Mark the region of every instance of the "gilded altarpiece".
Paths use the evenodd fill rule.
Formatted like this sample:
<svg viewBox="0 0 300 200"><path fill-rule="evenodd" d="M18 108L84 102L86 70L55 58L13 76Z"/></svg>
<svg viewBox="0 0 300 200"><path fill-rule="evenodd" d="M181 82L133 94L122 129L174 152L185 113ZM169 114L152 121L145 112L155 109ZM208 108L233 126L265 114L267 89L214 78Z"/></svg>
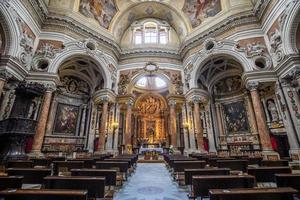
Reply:
<svg viewBox="0 0 300 200"><path fill-rule="evenodd" d="M138 141L142 144L160 144L164 141L166 137L165 130L165 124L164 120L165 116L166 106L165 100L161 96L154 94L148 94L142 96L138 98L135 104L135 111L137 115L138 119L138 130L137 137Z"/></svg>

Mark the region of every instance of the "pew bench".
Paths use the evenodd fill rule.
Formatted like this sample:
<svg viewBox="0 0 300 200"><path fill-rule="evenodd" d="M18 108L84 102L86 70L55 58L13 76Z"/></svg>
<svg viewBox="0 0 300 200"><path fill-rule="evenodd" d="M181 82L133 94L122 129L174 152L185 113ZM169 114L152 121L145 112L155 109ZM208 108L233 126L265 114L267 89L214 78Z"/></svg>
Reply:
<svg viewBox="0 0 300 200"><path fill-rule="evenodd" d="M261 162L261 166L270 167L274 167L278 166L276 167L285 166L289 166L289 161L287 160L262 160Z"/></svg>
<svg viewBox="0 0 300 200"><path fill-rule="evenodd" d="M207 168L203 169L186 169L184 170L185 178L185 185L192 185L192 177L198 175L229 175L230 173L230 169L228 168Z"/></svg>
<svg viewBox="0 0 300 200"><path fill-rule="evenodd" d="M178 183L183 183L184 179L184 170L187 169L201 169L205 167L206 163L205 161L201 161L195 160L197 161L174 161L173 166L173 174L174 180L176 180L180 182Z"/></svg>
<svg viewBox="0 0 300 200"><path fill-rule="evenodd" d="M44 169L30 168L8 168L7 171L8 175L11 176L23 176L23 184L38 184L42 185L44 181L44 177L52 175L51 174L51 169L47 169L43 168Z"/></svg>
<svg viewBox="0 0 300 200"><path fill-rule="evenodd" d="M248 164L248 160L218 160L217 163L218 168L230 168L232 172L233 171L238 171L247 172Z"/></svg>
<svg viewBox="0 0 300 200"><path fill-rule="evenodd" d="M23 178L23 176L0 176L0 190L2 190L10 188L22 188Z"/></svg>
<svg viewBox="0 0 300 200"><path fill-rule="evenodd" d="M300 174L275 174L275 178L277 186L278 187L291 187L300 191Z"/></svg>
<svg viewBox="0 0 300 200"><path fill-rule="evenodd" d="M49 176L44 178L45 182L45 188L48 189L70 189L87 190L88 192L88 198L104 198L105 196L105 177L101 177L79 176L68 176L64 177L60 176Z"/></svg>
<svg viewBox="0 0 300 200"><path fill-rule="evenodd" d="M53 171L54 175L58 175L59 174L59 170L60 168L64 168L68 170L68 172L72 169L79 169L84 168L84 161L53 161Z"/></svg>
<svg viewBox="0 0 300 200"><path fill-rule="evenodd" d="M188 198L195 199L198 197L202 197L200 198L207 197L209 194L209 190L212 189L219 189L240 188L252 188L256 186L255 180L255 176L245 175L218 175L214 176L193 176L192 179L192 190Z"/></svg>
<svg viewBox="0 0 300 200"><path fill-rule="evenodd" d="M298 191L292 188L286 187L288 188L259 188L237 189L210 189L209 194L210 200L256 200L254 199L261 200L294 200L293 195L297 193Z"/></svg>
<svg viewBox="0 0 300 200"><path fill-rule="evenodd" d="M71 171L71 175L74 176L100 176L105 177L105 185L108 186L116 186L117 184L117 170L109 169L72 169Z"/></svg>
<svg viewBox="0 0 300 200"><path fill-rule="evenodd" d="M122 173L120 174L123 182L124 179L125 180L127 180L128 174L128 162L124 162L108 161L97 161L95 165L96 167L96 169L118 169L118 172ZM119 175L118 178L119 180Z"/></svg>
<svg viewBox="0 0 300 200"><path fill-rule="evenodd" d="M7 168L33 168L34 166L33 161L27 160L16 160L12 161L8 161L6 167Z"/></svg>
<svg viewBox="0 0 300 200"><path fill-rule="evenodd" d="M257 184L262 187L271 187L275 187L275 185L274 185L276 181L275 176L275 174L281 173L290 174L292 171L290 167L259 167L257 168L248 168L248 174L256 177L256 181L260 184Z"/></svg>
<svg viewBox="0 0 300 200"><path fill-rule="evenodd" d="M88 192L85 190L64 190L42 189L38 190L34 189L33 190L27 189L26 190L22 189L5 189L7 190L0 191L0 199L5 197L5 200L87 200L88 196Z"/></svg>

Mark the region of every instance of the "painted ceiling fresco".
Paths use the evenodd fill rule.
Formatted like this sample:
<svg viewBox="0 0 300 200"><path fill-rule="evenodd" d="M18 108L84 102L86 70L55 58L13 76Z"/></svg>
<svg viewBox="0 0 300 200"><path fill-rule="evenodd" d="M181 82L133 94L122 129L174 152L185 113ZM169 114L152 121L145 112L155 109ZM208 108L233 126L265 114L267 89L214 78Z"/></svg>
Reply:
<svg viewBox="0 0 300 200"><path fill-rule="evenodd" d="M117 8L114 0L81 0L80 5L79 12L85 16L89 18L93 18L93 19L97 20L100 25L101 26L107 29L109 28L110 23L117 12Z"/></svg>
<svg viewBox="0 0 300 200"><path fill-rule="evenodd" d="M193 28L197 27L198 26L206 19L210 17L212 17L219 13L222 9L221 8L221 4L220 0L185 0L185 3L183 8L183 12L187 15L191 22Z"/></svg>

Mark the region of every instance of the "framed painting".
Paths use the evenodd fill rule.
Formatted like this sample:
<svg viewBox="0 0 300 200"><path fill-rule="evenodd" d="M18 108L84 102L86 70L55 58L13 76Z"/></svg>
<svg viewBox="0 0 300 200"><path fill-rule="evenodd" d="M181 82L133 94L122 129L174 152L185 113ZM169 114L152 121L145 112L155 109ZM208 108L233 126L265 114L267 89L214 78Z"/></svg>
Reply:
<svg viewBox="0 0 300 200"><path fill-rule="evenodd" d="M71 105L63 104L59 103L57 109L55 118L54 129L53 133L55 134L68 135L75 135L76 133L77 122L79 113L79 108L80 107Z"/></svg>
<svg viewBox="0 0 300 200"><path fill-rule="evenodd" d="M223 104L224 114L225 122L228 135L229 134L233 134L249 132L249 127L246 109L243 101L238 101L240 102L236 102L227 104Z"/></svg>

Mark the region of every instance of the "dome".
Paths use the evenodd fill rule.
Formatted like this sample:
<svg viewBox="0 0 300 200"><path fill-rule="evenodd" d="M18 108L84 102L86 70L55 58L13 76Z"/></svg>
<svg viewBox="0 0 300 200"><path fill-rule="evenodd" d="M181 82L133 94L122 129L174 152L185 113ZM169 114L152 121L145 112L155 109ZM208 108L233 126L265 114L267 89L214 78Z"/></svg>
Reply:
<svg viewBox="0 0 300 200"><path fill-rule="evenodd" d="M167 87L167 85L166 81L159 77L154 75L148 75L140 78L136 83L136 87L140 89L153 90L159 89L163 89Z"/></svg>

